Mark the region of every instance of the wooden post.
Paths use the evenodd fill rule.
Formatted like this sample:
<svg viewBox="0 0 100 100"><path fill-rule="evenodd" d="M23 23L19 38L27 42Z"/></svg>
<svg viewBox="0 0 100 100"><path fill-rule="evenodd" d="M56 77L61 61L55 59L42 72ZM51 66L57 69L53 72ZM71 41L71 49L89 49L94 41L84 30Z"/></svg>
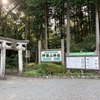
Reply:
<svg viewBox="0 0 100 100"><path fill-rule="evenodd" d="M20 49L18 51L18 55L19 67L19 74L21 75L23 71L23 59L22 52L22 48L21 50L22 45L20 43Z"/></svg>
<svg viewBox="0 0 100 100"><path fill-rule="evenodd" d="M0 77L3 78L4 78L5 74L5 68L6 56L6 42L2 42L4 43L1 43L1 57L0 61L1 59L0 64Z"/></svg>
<svg viewBox="0 0 100 100"><path fill-rule="evenodd" d="M38 64L42 63L41 62L41 41L38 41Z"/></svg>
<svg viewBox="0 0 100 100"><path fill-rule="evenodd" d="M65 62L64 55L64 39L61 39L61 45L62 57L62 65L65 66Z"/></svg>

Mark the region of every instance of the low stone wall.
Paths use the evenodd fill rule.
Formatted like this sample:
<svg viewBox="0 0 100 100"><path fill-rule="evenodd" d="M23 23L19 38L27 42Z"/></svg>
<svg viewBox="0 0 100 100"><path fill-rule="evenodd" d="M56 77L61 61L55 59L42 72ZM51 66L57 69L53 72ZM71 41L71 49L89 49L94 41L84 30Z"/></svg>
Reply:
<svg viewBox="0 0 100 100"><path fill-rule="evenodd" d="M74 76L66 76L68 75L62 76L64 75L56 76L57 75L51 76L53 75L45 76L32 76L20 75L23 77L28 77L35 78L39 78L52 79L100 79L100 76L80 76L82 75Z"/></svg>

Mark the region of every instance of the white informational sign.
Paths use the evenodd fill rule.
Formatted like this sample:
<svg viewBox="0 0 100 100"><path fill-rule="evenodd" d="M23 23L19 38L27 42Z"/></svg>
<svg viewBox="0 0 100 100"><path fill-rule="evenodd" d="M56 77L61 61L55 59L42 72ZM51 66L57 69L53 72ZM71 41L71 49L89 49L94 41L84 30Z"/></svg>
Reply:
<svg viewBox="0 0 100 100"><path fill-rule="evenodd" d="M80 69L85 69L85 58L83 57L67 57L67 62L66 60L67 65L66 63L67 67L68 68L70 68L77 69L75 68Z"/></svg>
<svg viewBox="0 0 100 100"><path fill-rule="evenodd" d="M98 57L86 57L86 69L99 69L99 61Z"/></svg>
<svg viewBox="0 0 100 100"><path fill-rule="evenodd" d="M53 50L55 51L51 50L47 50L49 51L41 51L41 61L45 61L43 62L47 61L56 62L61 62L62 60L61 50Z"/></svg>

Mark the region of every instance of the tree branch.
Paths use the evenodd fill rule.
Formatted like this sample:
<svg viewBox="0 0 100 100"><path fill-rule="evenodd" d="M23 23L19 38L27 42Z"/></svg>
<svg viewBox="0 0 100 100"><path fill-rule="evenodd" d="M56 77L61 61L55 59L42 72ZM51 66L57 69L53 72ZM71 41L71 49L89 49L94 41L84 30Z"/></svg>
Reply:
<svg viewBox="0 0 100 100"><path fill-rule="evenodd" d="M5 20L10 13L20 4L20 2L16 4L6 15L2 18L1 19L1 20Z"/></svg>

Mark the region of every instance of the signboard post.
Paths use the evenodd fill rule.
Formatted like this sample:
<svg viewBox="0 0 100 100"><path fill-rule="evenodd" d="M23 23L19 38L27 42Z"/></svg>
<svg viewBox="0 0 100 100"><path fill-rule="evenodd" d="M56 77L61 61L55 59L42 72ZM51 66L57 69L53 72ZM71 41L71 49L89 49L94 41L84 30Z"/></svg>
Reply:
<svg viewBox="0 0 100 100"><path fill-rule="evenodd" d="M42 63L41 62L41 41L38 41L38 64Z"/></svg>

